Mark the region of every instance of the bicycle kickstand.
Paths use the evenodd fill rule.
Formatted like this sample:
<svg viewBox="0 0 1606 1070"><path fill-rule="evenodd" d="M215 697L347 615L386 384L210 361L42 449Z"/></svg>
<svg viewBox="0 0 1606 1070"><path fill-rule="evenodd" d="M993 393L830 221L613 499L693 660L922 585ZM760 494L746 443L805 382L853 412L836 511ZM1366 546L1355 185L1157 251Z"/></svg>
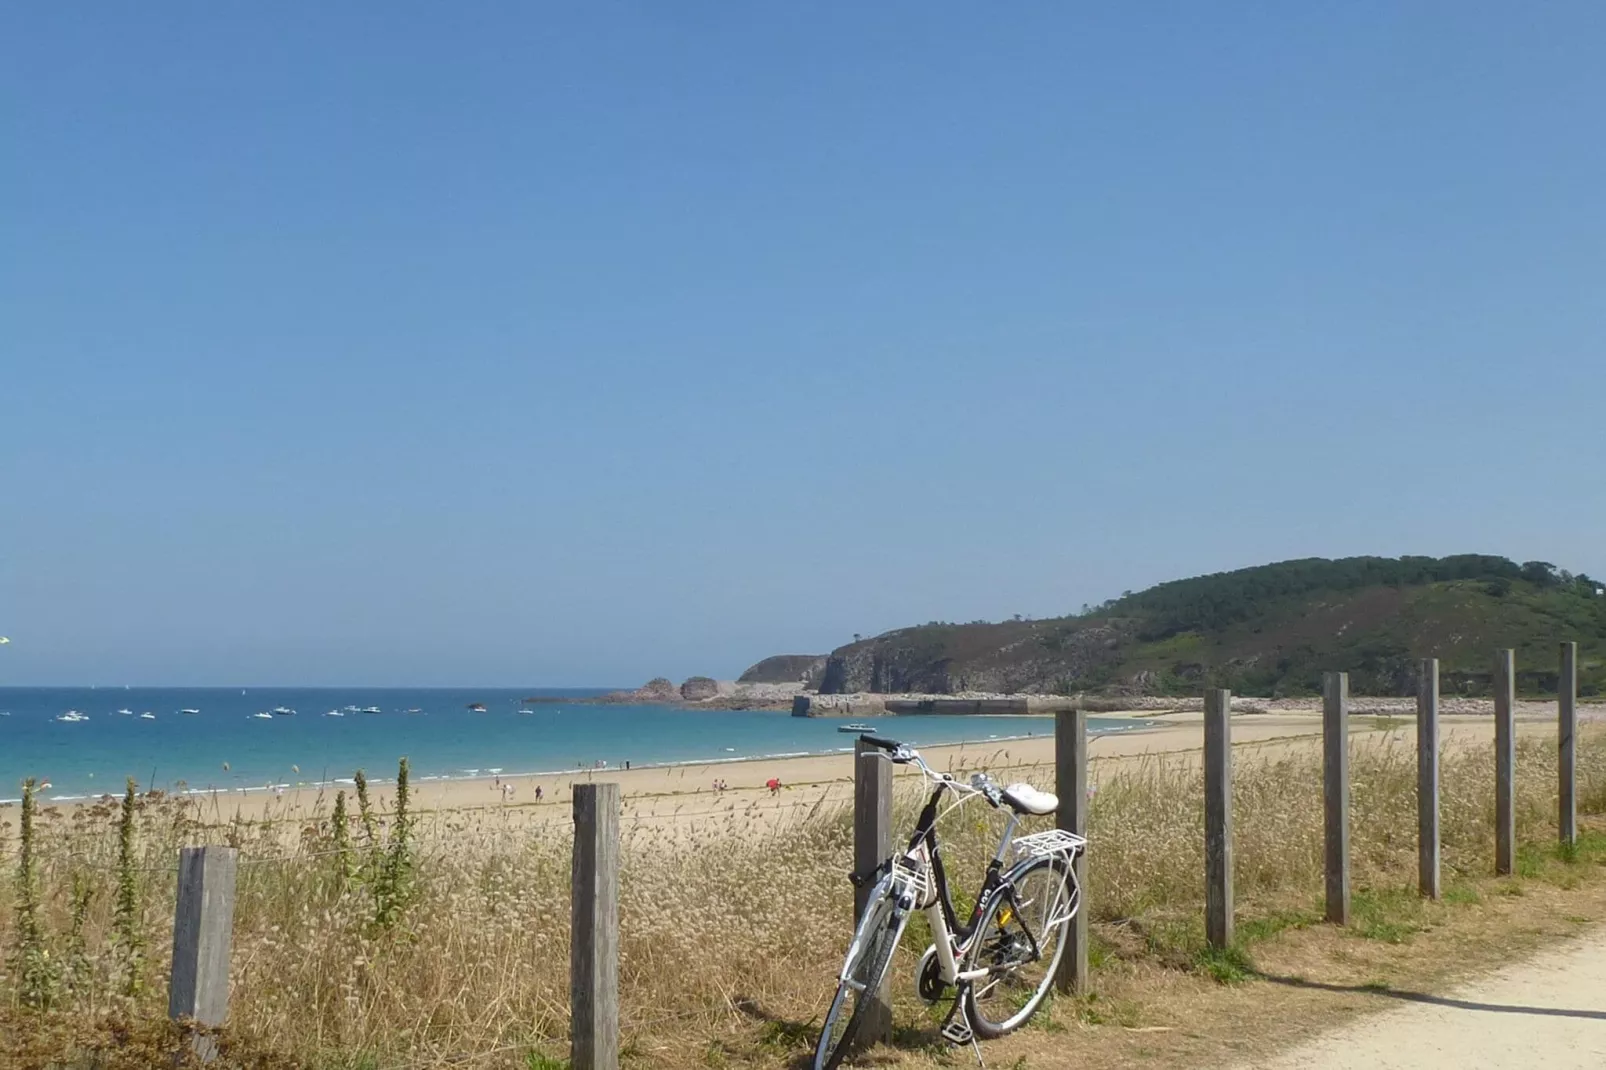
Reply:
<svg viewBox="0 0 1606 1070"><path fill-rule="evenodd" d="M971 982L961 982L951 1008L940 1031L940 1035L952 1045L957 1047L969 1044L976 1059L980 1070L985 1070L985 1066L976 1036L963 1010L964 998Z"/></svg>

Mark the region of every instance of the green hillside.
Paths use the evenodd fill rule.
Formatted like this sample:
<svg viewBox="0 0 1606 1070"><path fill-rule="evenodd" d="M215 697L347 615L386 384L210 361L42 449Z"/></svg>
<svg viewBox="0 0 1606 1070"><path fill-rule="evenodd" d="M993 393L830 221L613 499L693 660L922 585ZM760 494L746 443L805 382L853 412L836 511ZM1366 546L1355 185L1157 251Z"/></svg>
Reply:
<svg viewBox="0 0 1606 1070"><path fill-rule="evenodd" d="M1356 694L1412 694L1417 658L1439 657L1445 693L1487 694L1495 648L1516 648L1520 691L1532 693L1554 692L1558 666L1557 644L1566 639L1580 643L1580 691L1588 696L1606 693L1606 587L1587 576L1571 574L1545 562L1515 563L1500 557L1465 555L1450 557L1304 559L1169 582L1064 618L959 624L936 622L858 641L831 652L818 679L822 691L1008 691L1185 694L1220 685L1244 694L1269 696L1318 694L1323 671L1348 671Z"/></svg>

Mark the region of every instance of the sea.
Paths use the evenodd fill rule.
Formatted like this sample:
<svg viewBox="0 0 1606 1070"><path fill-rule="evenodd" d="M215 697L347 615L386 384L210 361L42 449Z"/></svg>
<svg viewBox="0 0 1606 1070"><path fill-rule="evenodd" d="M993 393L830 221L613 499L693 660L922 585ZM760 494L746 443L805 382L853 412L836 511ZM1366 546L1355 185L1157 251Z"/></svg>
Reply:
<svg viewBox="0 0 1606 1070"><path fill-rule="evenodd" d="M850 752L854 736L838 731L839 718L795 718L785 711L714 711L647 705L591 705L580 701L609 689L163 688L0 688L0 801L16 801L25 778L34 777L46 799L67 801L120 793L131 776L142 791L264 790L347 780L359 769L378 783L394 778L399 757L408 757L412 777L420 780L570 772L580 768L641 767ZM908 715L891 718L862 718L882 735L917 745L1008 740L1052 733L1053 721L1043 717ZM1090 733L1130 730L1131 721L1089 718Z"/></svg>

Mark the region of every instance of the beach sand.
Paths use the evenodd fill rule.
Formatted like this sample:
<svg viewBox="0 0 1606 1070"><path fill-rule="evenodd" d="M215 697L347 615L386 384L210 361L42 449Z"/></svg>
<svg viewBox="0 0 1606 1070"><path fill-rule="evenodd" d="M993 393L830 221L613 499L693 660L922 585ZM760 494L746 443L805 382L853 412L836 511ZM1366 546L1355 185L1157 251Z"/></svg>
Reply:
<svg viewBox="0 0 1606 1070"><path fill-rule="evenodd" d="M515 823L569 822L572 785L578 783L611 782L620 784L626 823L688 822L728 813L763 814L775 820L828 803L851 799L853 774L851 753L728 761L651 768L579 770L561 775L522 775L413 782L412 807L418 815L489 811ZM1030 737L923 748L922 753L934 768L959 772L986 769L1003 781L1026 780L1053 791L1054 719L1044 716L1040 733ZM1197 711L1158 716L1150 713L1115 714L1135 722L1130 730L1090 737L1091 781L1113 762L1163 754L1196 761L1203 744L1203 715ZM340 786L352 795L351 785L303 785L287 788L281 796L266 792L219 792L195 797L205 815L221 819L237 815L253 821L300 823L327 812ZM1321 730L1320 712L1233 715L1232 735L1235 746L1260 750L1313 745ZM1493 722L1488 716L1443 716L1440 731L1446 745L1478 745L1492 742ZM1394 736L1414 748L1415 730L1412 719L1354 716L1350 727L1354 738ZM1519 735L1555 733L1555 720L1528 715L1519 719ZM393 781L372 781L370 788L381 814L390 810L394 795ZM883 733L896 738L896 721L888 720ZM774 777L782 788L773 794L765 785ZM725 783L726 790L715 791L715 780ZM899 782L914 772L900 769Z"/></svg>

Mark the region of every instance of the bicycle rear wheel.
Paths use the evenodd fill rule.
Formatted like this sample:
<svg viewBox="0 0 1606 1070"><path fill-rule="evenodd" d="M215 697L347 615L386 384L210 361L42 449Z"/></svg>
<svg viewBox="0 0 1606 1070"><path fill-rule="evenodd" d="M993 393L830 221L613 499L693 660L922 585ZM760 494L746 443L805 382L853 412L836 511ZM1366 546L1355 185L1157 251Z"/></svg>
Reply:
<svg viewBox="0 0 1606 1070"><path fill-rule="evenodd" d="M907 914L898 908L891 894L884 894L872 900L858 930L820 1034L813 1063L813 1070L835 1070L851 1048L862 1023L865 1008L882 984L907 920Z"/></svg>
<svg viewBox="0 0 1606 1070"><path fill-rule="evenodd" d="M1018 867L1006 877L1006 885L994 896L965 955L962 970L988 969L990 974L971 983L965 994L967 1016L974 1032L985 1040L1000 1037L1017 1029L1035 1013L1054 982L1065 948L1068 923L1079 905L1079 896L1069 864L1058 858L1041 858Z"/></svg>

